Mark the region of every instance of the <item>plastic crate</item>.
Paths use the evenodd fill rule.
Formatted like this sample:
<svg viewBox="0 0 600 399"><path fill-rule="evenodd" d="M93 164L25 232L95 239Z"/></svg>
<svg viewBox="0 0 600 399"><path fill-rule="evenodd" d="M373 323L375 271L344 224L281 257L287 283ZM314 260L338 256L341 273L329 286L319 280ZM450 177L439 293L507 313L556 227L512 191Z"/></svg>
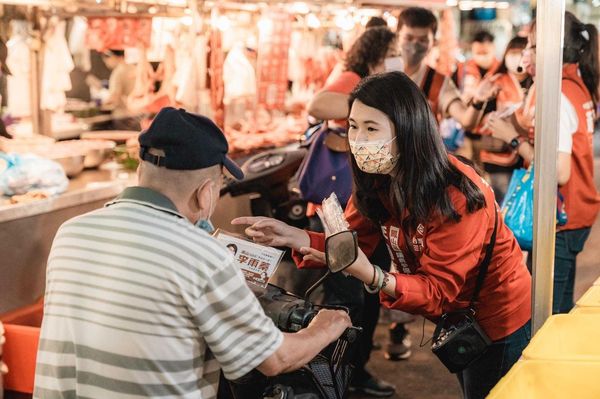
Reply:
<svg viewBox="0 0 600 399"><path fill-rule="evenodd" d="M600 307L600 286L593 286L576 302L577 306L582 307Z"/></svg>
<svg viewBox="0 0 600 399"><path fill-rule="evenodd" d="M8 373L3 377L4 388L8 390L31 394L33 392L36 362L41 323L43 312L43 302L40 300L33 304L2 315L0 315L0 320L4 324L6 342L3 347L3 360L8 368Z"/></svg>
<svg viewBox="0 0 600 399"><path fill-rule="evenodd" d="M520 360L489 394L488 399L515 399L519 398L536 399L562 399L566 398L589 399L600 399L600 385L597 380L600 375L600 362L584 362L528 360Z"/></svg>
<svg viewBox="0 0 600 399"><path fill-rule="evenodd" d="M588 314L563 314L550 317L534 337L522 353L523 358L530 360L558 360L581 361L591 361L600 362L600 342L597 338L600 327L600 312L598 315Z"/></svg>

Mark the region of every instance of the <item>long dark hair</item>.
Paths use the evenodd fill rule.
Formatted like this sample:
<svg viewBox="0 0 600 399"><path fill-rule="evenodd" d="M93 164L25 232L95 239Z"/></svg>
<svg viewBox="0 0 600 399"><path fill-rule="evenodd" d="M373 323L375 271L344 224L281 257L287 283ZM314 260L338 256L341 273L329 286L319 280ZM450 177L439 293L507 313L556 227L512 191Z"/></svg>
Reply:
<svg viewBox="0 0 600 399"><path fill-rule="evenodd" d="M366 30L354 43L350 49L346 57L346 70L354 72L362 78L369 76L370 72L370 67L378 64L384 59L390 46L396 38L396 35L386 27L375 27Z"/></svg>
<svg viewBox="0 0 600 399"><path fill-rule="evenodd" d="M496 73L500 74L504 74L509 73L506 64L506 57L509 51L516 49L524 50L527 46L527 38L520 36L516 36L511 39L507 45L506 49L503 56L503 60L501 65L498 69Z"/></svg>
<svg viewBox="0 0 600 399"><path fill-rule="evenodd" d="M471 213L485 206L485 196L472 181L451 164L441 138L435 119L428 102L421 89L403 73L391 72L372 76L362 81L350 95L349 103L350 107L357 100L386 114L394 126L399 158L392 175L369 174L361 171L352 156L351 160L354 182L354 204L361 213L375 223L385 222L391 215L402 219L403 228L414 231L420 223L426 222L437 216L457 222L462 218L454 207L447 191L449 186L455 186L465 195L467 202L467 211ZM388 202L390 206L386 208L384 201Z"/></svg>
<svg viewBox="0 0 600 399"><path fill-rule="evenodd" d="M577 63L581 72L581 76L595 104L598 102L598 87L600 80L600 69L598 55L598 31L593 24L585 24L570 12L565 12L565 28L563 58L563 63Z"/></svg>

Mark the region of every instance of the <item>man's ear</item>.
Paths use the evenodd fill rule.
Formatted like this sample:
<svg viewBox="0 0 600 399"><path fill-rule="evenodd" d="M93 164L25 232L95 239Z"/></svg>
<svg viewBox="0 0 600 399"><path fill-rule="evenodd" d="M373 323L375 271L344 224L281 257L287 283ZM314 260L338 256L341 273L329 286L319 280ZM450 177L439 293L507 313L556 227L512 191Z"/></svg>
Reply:
<svg viewBox="0 0 600 399"><path fill-rule="evenodd" d="M207 218L211 210L212 196L212 182L208 180L195 190L190 198L190 202L189 206L191 211L194 213L200 214L202 218Z"/></svg>

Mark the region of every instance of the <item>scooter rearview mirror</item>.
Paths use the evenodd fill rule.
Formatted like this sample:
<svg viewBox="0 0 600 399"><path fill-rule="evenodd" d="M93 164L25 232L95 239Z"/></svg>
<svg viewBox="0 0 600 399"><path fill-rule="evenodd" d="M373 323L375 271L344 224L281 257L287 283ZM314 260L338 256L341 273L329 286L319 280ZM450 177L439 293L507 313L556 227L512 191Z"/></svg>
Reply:
<svg viewBox="0 0 600 399"><path fill-rule="evenodd" d="M327 273L323 276L306 291L305 295L305 299L308 306L310 296L323 282L330 274L341 272L353 264L356 260L358 256L358 241L356 232L351 230L346 230L330 236L326 240L326 249L325 253L328 269Z"/></svg>
<svg viewBox="0 0 600 399"><path fill-rule="evenodd" d="M346 230L333 235L327 238L325 247L326 247L325 253L327 266L332 273L337 273L343 271L354 263L358 256L358 242L356 232L352 230Z"/></svg>

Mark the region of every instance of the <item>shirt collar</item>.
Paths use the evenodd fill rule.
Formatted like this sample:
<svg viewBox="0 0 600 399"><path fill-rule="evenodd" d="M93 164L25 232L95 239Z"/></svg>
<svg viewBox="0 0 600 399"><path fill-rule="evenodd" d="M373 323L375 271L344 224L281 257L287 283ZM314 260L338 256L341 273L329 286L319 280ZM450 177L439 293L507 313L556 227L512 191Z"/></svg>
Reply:
<svg viewBox="0 0 600 399"><path fill-rule="evenodd" d="M107 207L116 204L125 202L130 203L134 203L153 208L176 216L180 218L185 218L177 209L173 202L167 197L161 193L149 188L136 186L126 188L121 194L112 201L106 204Z"/></svg>
<svg viewBox="0 0 600 399"><path fill-rule="evenodd" d="M420 66L415 73L409 76L410 79L415 83L420 86L422 86L422 82L425 77L425 75L427 71L428 65L424 62L422 62Z"/></svg>

